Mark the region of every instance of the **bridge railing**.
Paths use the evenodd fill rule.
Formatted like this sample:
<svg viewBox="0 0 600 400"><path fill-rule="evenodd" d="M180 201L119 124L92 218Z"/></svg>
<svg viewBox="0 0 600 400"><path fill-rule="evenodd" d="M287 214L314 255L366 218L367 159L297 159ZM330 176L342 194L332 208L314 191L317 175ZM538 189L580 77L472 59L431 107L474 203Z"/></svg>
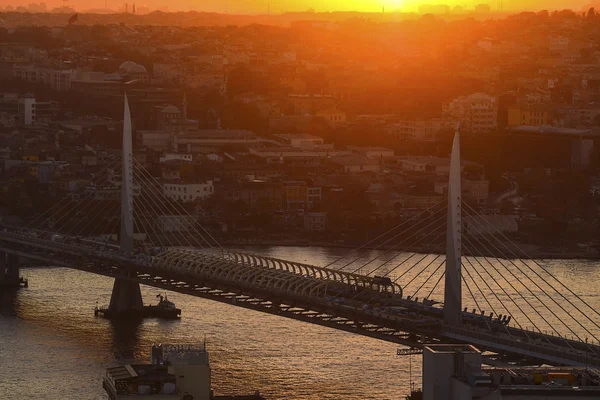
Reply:
<svg viewBox="0 0 600 400"><path fill-rule="evenodd" d="M497 334L493 334L473 328L469 328L446 325L442 325L443 332L459 335L472 339L477 339L485 342L498 344L513 348L523 349L535 353L552 356L561 359L574 361L583 365L587 365L600 366L600 359L589 355L590 353L580 354L584 351L570 350L566 350L557 346L553 347L549 347L534 343L523 341L516 338L512 339Z"/></svg>
<svg viewBox="0 0 600 400"><path fill-rule="evenodd" d="M331 269L269 257L254 254L233 252L227 255L234 262L247 265L257 265L268 268L278 270L282 270L303 276L315 278L326 281L332 281L355 286L361 287L402 297L403 294L401 286L391 281L383 283L377 278L349 272L345 271Z"/></svg>

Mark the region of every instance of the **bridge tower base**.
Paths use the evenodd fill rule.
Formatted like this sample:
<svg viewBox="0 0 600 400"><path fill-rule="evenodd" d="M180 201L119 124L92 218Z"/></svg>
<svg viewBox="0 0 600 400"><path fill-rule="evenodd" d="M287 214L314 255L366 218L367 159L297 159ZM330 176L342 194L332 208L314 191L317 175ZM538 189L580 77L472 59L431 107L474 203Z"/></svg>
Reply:
<svg viewBox="0 0 600 400"><path fill-rule="evenodd" d="M17 256L10 254L0 252L0 288L19 288L28 286L28 281L20 276L19 260Z"/></svg>
<svg viewBox="0 0 600 400"><path fill-rule="evenodd" d="M141 313L144 308L140 287L138 283L129 281L125 279L116 278L113 287L109 308L111 314L132 314Z"/></svg>

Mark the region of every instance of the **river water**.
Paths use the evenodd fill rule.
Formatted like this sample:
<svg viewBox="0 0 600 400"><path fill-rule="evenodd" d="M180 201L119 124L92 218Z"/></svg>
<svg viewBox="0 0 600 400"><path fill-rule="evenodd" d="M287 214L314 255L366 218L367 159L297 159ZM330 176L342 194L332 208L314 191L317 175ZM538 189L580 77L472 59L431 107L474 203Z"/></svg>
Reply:
<svg viewBox="0 0 600 400"><path fill-rule="evenodd" d="M409 389L411 379L420 385L420 357L397 356L394 344L176 293L167 294L182 310L182 319L178 321L146 320L140 323L116 324L93 316L94 304L108 304L113 282L109 278L65 268L40 267L23 269L22 273L30 279L30 287L12 295L3 293L0 302L0 399L96 400L108 398L100 385L105 368L129 361L147 362L151 343L199 343L206 339L210 354L214 388L217 394L250 393L258 390L270 399L402 399ZM545 263L553 274L585 299L591 306L600 308L600 269L591 261L555 261ZM264 255L324 266L344 254L347 250L338 249L282 247L252 249ZM142 286L145 303L153 303L160 290ZM402 281L416 276L415 282L425 281L417 269L404 277ZM481 302L493 295L485 290L474 297ZM433 296L441 294L441 287L436 287ZM421 262L426 263L434 256L429 256ZM366 259L379 253L371 252Z"/></svg>

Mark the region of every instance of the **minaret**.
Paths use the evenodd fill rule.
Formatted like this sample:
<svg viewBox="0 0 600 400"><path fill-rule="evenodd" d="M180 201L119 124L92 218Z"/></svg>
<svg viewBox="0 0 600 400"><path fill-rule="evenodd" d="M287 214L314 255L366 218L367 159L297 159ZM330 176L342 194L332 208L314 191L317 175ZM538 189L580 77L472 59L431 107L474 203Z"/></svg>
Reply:
<svg viewBox="0 0 600 400"><path fill-rule="evenodd" d="M461 248L461 231L462 227L461 212L461 176L460 153L460 124L458 124L455 134L451 157L449 178L448 195L446 251L446 264L444 298L444 321L446 324L456 326L461 324L462 308Z"/></svg>
<svg viewBox="0 0 600 400"><path fill-rule="evenodd" d="M134 16L136 13L136 6L134 2L133 5L132 12Z"/></svg>
<svg viewBox="0 0 600 400"><path fill-rule="evenodd" d="M122 177L121 194L121 216L120 239L120 247L122 251L127 252L133 251L133 192L132 149L132 128L130 110L127 95L124 96L124 114L123 137L122 160L122 169L121 173Z"/></svg>

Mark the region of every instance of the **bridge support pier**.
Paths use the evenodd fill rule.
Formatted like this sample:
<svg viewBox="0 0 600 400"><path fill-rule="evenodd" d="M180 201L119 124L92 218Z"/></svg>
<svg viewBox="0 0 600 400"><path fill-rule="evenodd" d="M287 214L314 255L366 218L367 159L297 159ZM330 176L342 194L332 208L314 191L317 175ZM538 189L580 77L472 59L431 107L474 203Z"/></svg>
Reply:
<svg viewBox="0 0 600 400"><path fill-rule="evenodd" d="M112 314L130 314L141 313L143 310L143 302L140 287L138 283L129 281L125 279L116 278L114 284L110 302L109 309Z"/></svg>
<svg viewBox="0 0 600 400"><path fill-rule="evenodd" d="M20 276L19 260L16 255L0 252L0 287L5 288L14 288L27 287L29 282L25 279Z"/></svg>

